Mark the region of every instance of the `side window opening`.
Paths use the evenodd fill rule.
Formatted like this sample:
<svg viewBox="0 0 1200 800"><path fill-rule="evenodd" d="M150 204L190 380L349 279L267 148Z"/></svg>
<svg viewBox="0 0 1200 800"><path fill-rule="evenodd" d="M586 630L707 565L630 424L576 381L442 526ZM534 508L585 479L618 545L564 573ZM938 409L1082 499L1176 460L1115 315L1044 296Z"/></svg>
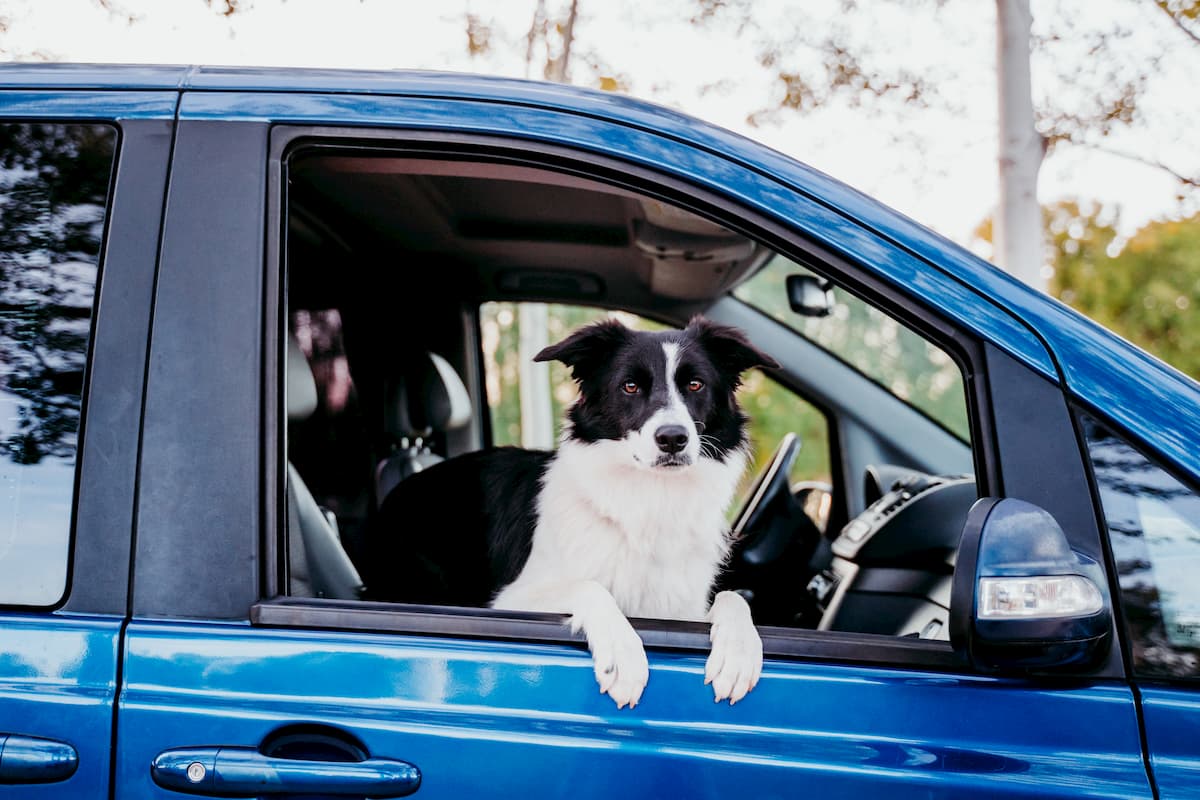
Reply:
<svg viewBox="0 0 1200 800"><path fill-rule="evenodd" d="M108 125L65 123L0 123L0 534L0 605L52 606L62 597L66 587L82 394L110 182L115 162L116 129Z"/></svg>
<svg viewBox="0 0 1200 800"><path fill-rule="evenodd" d="M472 492L518 492L523 484L477 487L466 481L451 496L425 496L396 513L384 509L393 487L422 471L458 469L460 448L450 444L465 424L491 431L491 446L554 447L576 388L565 366L552 362L540 387L541 433L531 436L520 398L527 388L520 345L522 310L536 306L546 329L540 348L589 322L614 315L628 327L656 331L664 326L621 308L659 309L662 319L684 319L747 285L758 286L782 256L692 213L620 188L540 169L471 162L439 162L347 147L295 151L287 161L287 340L301 360L288 362L288 496L285 594L417 604L485 607L498 567L481 554L479 525L448 524L446 512L471 501ZM749 370L739 394L755 454L730 513L757 497L777 445L792 431L804 442L775 494L739 545L755 552L728 565L721 588L744 589L766 625L945 638L928 617L944 616L959 520L936 520L945 547L921 546L930 563L905 561L902 544L884 545L884 526L855 549L869 557L861 565L836 556L831 546L842 531L822 529L816 521L828 514L828 486L842 467L832 440L835 415L758 370ZM936 410L911 414L917 424L941 431L967 415L955 362L930 357L924 368L909 364L877 393L881 378L848 366L838 378L845 391L835 412L858 414L868 450L893 454L890 410L910 407L909 388L937 386L949 409L956 381L962 406L938 420ZM433 568L464 576L462 586L446 595L423 595L415 589L432 564L395 558L393 540L415 532L436 543ZM898 547L906 578L880 594L859 567L887 567ZM688 230L689 247L713 246L728 262L671 252L671 225ZM960 476L915 475L903 469L886 474L906 478L919 492L937 491ZM291 370L312 373L312 407L295 416L290 402L301 389ZM819 494L796 512L793 489L825 485L825 511ZM333 543L333 569L320 565L322 543ZM928 357L924 339L900 348ZM312 496L308 512L299 508L300 487ZM905 336L896 322L877 336ZM839 602L852 611L829 623ZM383 190L404 204L379 202ZM782 355L791 340L774 338ZM392 529L380 530L381 517L388 516ZM867 393L875 406L857 407Z"/></svg>

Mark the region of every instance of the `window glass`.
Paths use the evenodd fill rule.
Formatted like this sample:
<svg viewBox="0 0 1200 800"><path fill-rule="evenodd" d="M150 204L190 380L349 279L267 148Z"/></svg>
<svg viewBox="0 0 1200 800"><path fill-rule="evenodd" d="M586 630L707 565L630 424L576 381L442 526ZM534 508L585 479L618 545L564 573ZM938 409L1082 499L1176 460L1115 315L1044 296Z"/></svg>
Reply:
<svg viewBox="0 0 1200 800"><path fill-rule="evenodd" d="M735 290L735 296L773 317L852 366L910 405L918 409L965 442L969 440L969 424L961 371L948 354L899 322L839 287L832 287L834 302L830 315L822 317L802 317L790 309L786 289L786 278L790 275L813 275L811 271L780 255L775 255L765 268Z"/></svg>
<svg viewBox="0 0 1200 800"><path fill-rule="evenodd" d="M82 387L116 135L111 127L94 125L0 123L0 448L0 604L51 605L62 596L66 577Z"/></svg>
<svg viewBox="0 0 1200 800"><path fill-rule="evenodd" d="M633 314L579 306L506 303L486 303L480 308L488 399L494 445L523 445L521 390L527 389L522 382L521 334L522 308L539 307L545 310L546 343L558 342L580 326L608 317L618 318L629 327L644 330L661 330L664 326ZM784 435L791 430L800 437L802 448L790 475L792 482L810 480L830 482L829 436L826 418L818 409L768 377L761 370L752 370L746 374L739 396L740 403L751 419L747 431L754 459L743 480L742 490L766 464ZM549 395L548 409L553 427L552 441L557 441L566 409L575 400L577 393L568 368L556 361L549 364L549 382L541 389Z"/></svg>
<svg viewBox="0 0 1200 800"><path fill-rule="evenodd" d="M1200 677L1200 584L1195 577L1200 574L1200 496L1097 422L1085 417L1084 425L1089 453L1103 508L1120 585L1125 623L1132 646L1136 673L1158 677Z"/></svg>

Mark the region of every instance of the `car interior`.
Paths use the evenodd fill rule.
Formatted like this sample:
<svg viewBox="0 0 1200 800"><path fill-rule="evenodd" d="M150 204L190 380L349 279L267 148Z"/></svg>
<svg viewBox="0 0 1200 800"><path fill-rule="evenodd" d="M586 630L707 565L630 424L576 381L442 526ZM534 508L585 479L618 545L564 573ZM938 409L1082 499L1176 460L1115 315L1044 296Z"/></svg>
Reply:
<svg viewBox="0 0 1200 800"><path fill-rule="evenodd" d="M368 602L401 594L388 581L386 565L369 564L373 538L394 535L376 524L377 510L392 488L439 461L498 444L521 443L515 396L531 391L522 371L520 341L525 336L558 337L576 320L615 314L633 324L682 327L696 313L739 327L783 366L746 386L742 397L759 451L737 507L730 511L733 556L716 589L738 589L749 601L759 625L944 639L957 542L969 507L978 496L961 355L925 313L889 299L870 279L807 242L772 241L727 205L631 176L496 151L448 148L417 150L374 142L303 139L284 154L282 258L285 277L280 363L284 364L286 540L281 544L281 595ZM551 373L547 405L558 416L574 390L564 372ZM788 408L808 408L805 426ZM552 330L528 331L529 319Z"/></svg>

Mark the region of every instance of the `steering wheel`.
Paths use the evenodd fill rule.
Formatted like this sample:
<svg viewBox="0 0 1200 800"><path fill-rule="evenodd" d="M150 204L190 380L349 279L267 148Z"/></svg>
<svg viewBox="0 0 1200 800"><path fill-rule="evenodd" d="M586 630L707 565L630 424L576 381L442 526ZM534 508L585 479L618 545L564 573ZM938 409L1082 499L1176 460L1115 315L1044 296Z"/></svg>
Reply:
<svg viewBox="0 0 1200 800"><path fill-rule="evenodd" d="M733 523L732 534L742 559L753 565L770 563L786 550L796 532L791 524L777 525L770 524L772 520L790 521L798 515L807 518L790 492L789 474L801 447L801 442L795 433L789 431L782 439L764 470L757 477L745 503Z"/></svg>
<svg viewBox="0 0 1200 800"><path fill-rule="evenodd" d="M792 494L788 476L800 449L800 441L793 432L784 436L766 467L756 479L747 501L740 511L733 525L733 550L728 566L719 580L720 588L737 590L747 597L758 624L813 627L819 622L819 616L805 587L812 572L812 559L822 541L821 531L805 512L801 501Z"/></svg>

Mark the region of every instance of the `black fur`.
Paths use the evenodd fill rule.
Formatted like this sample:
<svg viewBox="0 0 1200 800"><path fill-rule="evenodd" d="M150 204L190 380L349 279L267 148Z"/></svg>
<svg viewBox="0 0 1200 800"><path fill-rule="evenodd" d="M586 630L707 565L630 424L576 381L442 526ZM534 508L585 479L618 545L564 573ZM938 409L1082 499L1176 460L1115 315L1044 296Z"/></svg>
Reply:
<svg viewBox="0 0 1200 800"><path fill-rule="evenodd" d="M542 477L553 453L505 447L471 453L439 463L400 482L389 494L376 517L374 550L364 573L368 599L440 605L487 606L496 592L516 578L529 555L536 518L535 510Z"/></svg>
<svg viewBox="0 0 1200 800"><path fill-rule="evenodd" d="M559 360L572 368L572 375L579 385L581 396L568 412L572 436L585 442L622 438L630 429L638 428L664 403L668 391L661 346L669 341L680 345L675 384L693 419L701 425L712 455L722 462L729 452L744 445L745 416L737 405L734 394L740 383L740 373L754 366L777 367L777 361L752 346L740 330L695 317L684 330L637 334L613 319L586 326L559 343L544 349L535 357L536 361ZM641 390L629 396L620 389L626 381L636 382ZM687 391L687 384L695 378L703 382L704 388L698 392Z"/></svg>

